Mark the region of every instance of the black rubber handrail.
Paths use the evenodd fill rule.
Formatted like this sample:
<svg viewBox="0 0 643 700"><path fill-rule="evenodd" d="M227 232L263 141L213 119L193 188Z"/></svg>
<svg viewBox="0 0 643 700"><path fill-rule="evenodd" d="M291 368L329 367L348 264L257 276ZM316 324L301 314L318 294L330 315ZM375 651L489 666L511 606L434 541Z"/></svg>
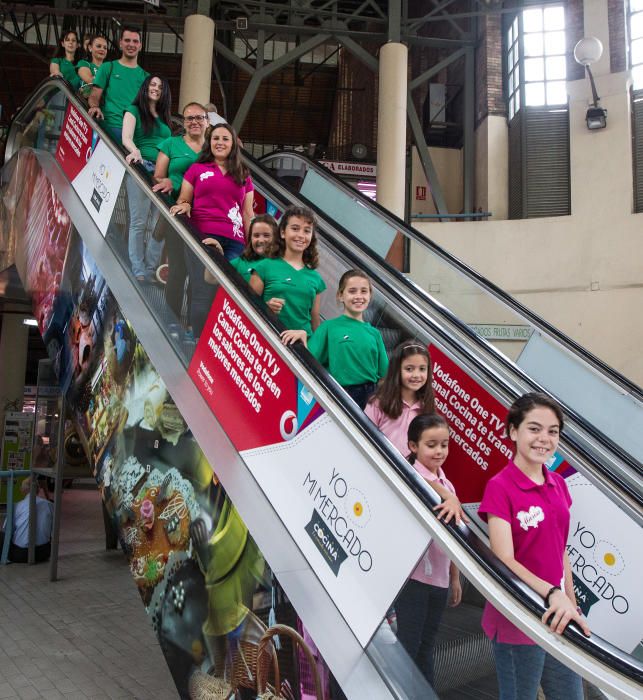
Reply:
<svg viewBox="0 0 643 700"><path fill-rule="evenodd" d="M597 443L602 447L613 454L639 477L643 477L643 465L633 456L595 426L588 421L572 407L558 397L550 390L536 382L519 367L485 339L473 330L446 307L434 299L425 291L411 281L398 270L381 258L366 245L340 224L334 221L328 213L320 210L316 205L300 193L295 191L287 184L279 182L279 187L304 203L314 211L320 220L340 232L356 247L375 264L385 269L405 289L406 293L417 299L434 313L447 319L480 348L481 352L490 355L510 373L533 390L546 393L560 403L565 413ZM274 183L274 177L261 163L248 154L243 154L255 178L263 176ZM636 499L641 503L642 493ZM330 177L337 178L329 170Z"/></svg>
<svg viewBox="0 0 643 700"><path fill-rule="evenodd" d="M357 429L368 438L388 466L401 476L404 481L429 511L441 500L417 473L383 437L379 431L346 395L338 384L301 344L292 349L300 362L351 420ZM503 588L510 596L519 600L524 607L540 618L546 610L538 595L513 575L495 556L488 547L467 526L443 525L465 548L474 561L485 569ZM595 636L587 638L573 625L569 625L564 633L565 637L613 670L639 683L643 683L643 663L618 649L602 638ZM285 328L279 320L250 289L239 274L224 257L215 251L208 251L212 266L218 267L242 296L277 336ZM39 98L43 97L48 90L61 90L112 149L122 156L122 152L100 125L91 118L66 81L58 77L44 80L29 100L25 111ZM175 226L174 229L183 240L187 235L183 229L193 230L186 218L181 216L183 226ZM165 198L150 191L149 196L156 199L160 206L169 206ZM12 143L10 127L8 146ZM126 168L132 170L131 166L123 163Z"/></svg>
<svg viewBox="0 0 643 700"><path fill-rule="evenodd" d="M384 219L405 236L421 246L429 249L450 265L485 289L516 313L523 316L531 324L553 337L565 347L581 357L589 364L604 374L638 400L643 402L643 388L633 382L520 302L458 258L412 227L375 201L348 185L337 175L315 161L296 151L276 151L263 156L259 161L262 165L272 159L286 157L302 161L306 166L356 200L367 209L375 212L379 217Z"/></svg>

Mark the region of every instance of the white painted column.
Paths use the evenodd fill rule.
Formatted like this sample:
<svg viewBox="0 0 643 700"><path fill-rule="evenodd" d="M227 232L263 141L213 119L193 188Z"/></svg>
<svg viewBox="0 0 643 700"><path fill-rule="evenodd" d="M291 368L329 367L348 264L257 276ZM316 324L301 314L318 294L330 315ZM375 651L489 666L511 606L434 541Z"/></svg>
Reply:
<svg viewBox="0 0 643 700"><path fill-rule="evenodd" d="M378 133L377 144L377 202L399 217L404 218L406 186L406 137L408 65L408 49L404 44L389 42L381 47L379 57Z"/></svg>
<svg viewBox="0 0 643 700"><path fill-rule="evenodd" d="M215 25L212 19L203 15L196 14L188 16L185 20L179 103L180 112L187 103L194 101L204 104L210 102L211 78L214 44L214 35Z"/></svg>

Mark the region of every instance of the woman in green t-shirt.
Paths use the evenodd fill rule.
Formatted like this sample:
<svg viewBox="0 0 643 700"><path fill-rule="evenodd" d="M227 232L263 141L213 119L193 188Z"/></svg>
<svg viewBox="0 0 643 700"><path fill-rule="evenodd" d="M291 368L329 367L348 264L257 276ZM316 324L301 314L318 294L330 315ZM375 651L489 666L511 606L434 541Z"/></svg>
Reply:
<svg viewBox="0 0 643 700"><path fill-rule="evenodd" d="M184 134L170 137L159 146L160 150L156 163L154 174L155 184L152 191L168 194L174 204L179 194L185 172L195 162L201 151L205 140L205 133L208 122L207 114L204 106L197 102L189 102L183 109ZM165 290L165 299L178 320L181 314L187 270L185 265L184 242L176 231L169 227L165 227L165 240L168 269Z"/></svg>
<svg viewBox="0 0 643 700"><path fill-rule="evenodd" d="M92 37L87 48L87 60L83 59L78 62L76 68L77 73L81 81L81 94L88 96L95 75L107 56L108 46L106 36L99 34Z"/></svg>
<svg viewBox="0 0 643 700"><path fill-rule="evenodd" d="M51 60L50 65L50 76L61 76L68 81L74 90L78 90L80 86L80 79L77 74L75 65L80 57L80 45L77 33L72 30L66 32L61 40L55 55Z"/></svg>
<svg viewBox="0 0 643 700"><path fill-rule="evenodd" d="M142 84L131 106L127 108L123 117L122 140L123 145L129 152L125 159L129 164L140 163L150 173L154 172L155 164L161 143L171 136L170 115L171 94L168 81L158 76L148 76ZM131 177L127 177L126 182L130 215L130 223L128 249L132 271L138 281L153 281L159 264L162 251L162 241L156 241L151 234L158 219L158 212L151 209L151 200L146 196L144 191ZM147 230L151 231L146 242L145 238Z"/></svg>

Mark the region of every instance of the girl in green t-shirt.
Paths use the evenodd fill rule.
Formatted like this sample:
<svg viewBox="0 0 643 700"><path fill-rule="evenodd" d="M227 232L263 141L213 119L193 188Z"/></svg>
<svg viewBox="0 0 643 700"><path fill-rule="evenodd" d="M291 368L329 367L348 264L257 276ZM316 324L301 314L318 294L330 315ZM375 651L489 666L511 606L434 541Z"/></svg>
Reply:
<svg viewBox="0 0 643 700"><path fill-rule="evenodd" d="M106 36L99 34L92 37L87 47L87 58L78 61L76 68L77 73L81 81L81 95L88 97L95 75L107 56L108 46Z"/></svg>
<svg viewBox="0 0 643 700"><path fill-rule="evenodd" d="M326 284L315 268L318 264L318 255L314 213L306 207L290 206L284 213L280 221L278 247L274 258L266 258L255 263L250 280L250 285L254 292L263 298L267 305L280 319L287 329L281 333L282 342L287 345L306 338L319 326L321 294L326 288Z"/></svg>
<svg viewBox="0 0 643 700"><path fill-rule="evenodd" d="M375 390L378 381L385 376L388 368L388 359L380 331L364 320L363 316L369 305L372 294L371 282L366 273L358 269L352 269L345 272L341 277L338 284L337 301L344 306L344 313L339 317L324 321L314 333L308 343L308 349L329 372L363 411L368 400Z"/></svg>
<svg viewBox="0 0 643 700"><path fill-rule="evenodd" d="M125 159L129 164L140 163L151 174L154 170L160 144L171 136L170 119L171 94L168 81L158 76L148 76L143 82L131 106L127 108L123 117L122 140L123 145L129 152ZM130 177L126 177L126 185L130 215L130 222L128 248L132 271L138 281L155 281L163 245L162 241L157 241L151 233L154 229L158 220L158 211L151 208L151 200L146 196L143 188ZM146 241L146 231L150 232Z"/></svg>
<svg viewBox="0 0 643 700"><path fill-rule="evenodd" d="M77 33L72 30L66 32L62 38L55 55L51 60L50 65L50 76L61 76L68 81L74 90L78 90L80 86L80 79L77 74L75 65L80 57L80 44Z"/></svg>
<svg viewBox="0 0 643 700"><path fill-rule="evenodd" d="M251 220L246 244L240 256L230 261L232 266L239 272L246 282L249 282L256 262L270 256L273 250L277 250L279 237L279 227L274 217L268 214L259 214Z"/></svg>

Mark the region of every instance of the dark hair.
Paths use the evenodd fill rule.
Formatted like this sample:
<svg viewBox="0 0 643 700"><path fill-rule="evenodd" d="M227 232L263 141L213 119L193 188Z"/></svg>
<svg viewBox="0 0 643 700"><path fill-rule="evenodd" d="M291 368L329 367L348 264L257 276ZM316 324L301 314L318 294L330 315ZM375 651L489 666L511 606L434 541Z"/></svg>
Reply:
<svg viewBox="0 0 643 700"><path fill-rule="evenodd" d="M442 415L435 413L424 413L416 416L410 423L408 428L407 437L408 443L413 442L417 444L425 430L440 427L446 428L448 432L449 428L448 422ZM416 461L416 454L411 451L406 459L412 464Z"/></svg>
<svg viewBox="0 0 643 700"><path fill-rule="evenodd" d="M526 414L535 408L542 407L551 409L555 415L559 423L559 430L562 431L564 426L564 418L562 410L559 404L554 400L543 393L531 392L523 395L514 401L509 410L506 419L506 435L510 438L510 429L513 428L517 429L525 418Z"/></svg>
<svg viewBox="0 0 643 700"><path fill-rule="evenodd" d="M241 150L238 144L238 138L235 130L229 123L219 123L208 128L205 133L205 140L200 153L196 161L198 163L213 163L215 159L211 146L211 140L212 134L215 129L224 128L229 132L232 138L232 146L231 151L226 160L226 167L228 172L233 178L238 185L243 185L249 175L249 171L244 164L241 157Z"/></svg>
<svg viewBox="0 0 643 700"><path fill-rule="evenodd" d="M125 32L136 33L139 35L139 39L142 43L142 33L141 29L134 25L122 25L120 33L120 39L122 40Z"/></svg>
<svg viewBox="0 0 643 700"><path fill-rule="evenodd" d="M89 35L89 43L87 49L87 53L86 51L88 61L92 61L93 58L92 53L90 48L93 43L96 39L103 39L106 43L109 51L109 42L106 36L100 32L96 34Z"/></svg>
<svg viewBox="0 0 643 700"><path fill-rule="evenodd" d="M56 51L53 58L66 58L66 53L65 49L62 44L69 34L73 34L76 38L77 42L77 48L74 55L73 62L74 64L78 62L81 58L82 54L82 46L80 42L78 34L74 29L68 29L63 32Z"/></svg>
<svg viewBox="0 0 643 700"><path fill-rule="evenodd" d="M252 246L252 231L255 225L255 224L262 223L268 224L272 230L273 238L270 250L268 252L268 256L277 245L279 227L274 217L269 214L265 213L255 216L251 221L245 246L241 254L242 258L248 261L258 260L260 258L254 250Z"/></svg>
<svg viewBox="0 0 643 700"><path fill-rule="evenodd" d="M367 281L369 286L369 290L372 291L372 286L371 281L369 277L363 270L356 268L350 269L343 273L339 280L338 285L337 295L339 296L344 290L349 279L353 277L361 278Z"/></svg>
<svg viewBox="0 0 643 700"><path fill-rule="evenodd" d="M424 386L417 393L417 400L422 404L421 413L435 413L435 400L432 385L432 365L430 356L426 345L414 340L407 340L396 347L390 359L388 371L385 377L369 401L371 403L377 400L383 413L394 419L398 418L402 412L401 379L401 370L403 362L406 358L419 354L427 358L428 369L427 380Z"/></svg>
<svg viewBox="0 0 643 700"><path fill-rule="evenodd" d="M170 126L170 122L171 114L170 110L171 102L171 95L169 83L165 78L155 75L148 75L143 82L132 104L137 107L140 114L142 127L144 133L149 134L154 127L155 119L150 109L149 103L148 90L152 79L157 78L161 81L161 96L156 108L158 116L166 125Z"/></svg>
<svg viewBox="0 0 643 700"><path fill-rule="evenodd" d="M283 257L285 252L285 240L283 234L291 217L300 217L305 221L311 223L313 231L311 241L308 247L303 253L303 261L306 266L314 270L319 265L319 257L317 247L316 227L317 223L314 213L310 208L302 206L292 205L285 210L279 222L279 236L277 250L273 252L273 257L278 258Z"/></svg>

